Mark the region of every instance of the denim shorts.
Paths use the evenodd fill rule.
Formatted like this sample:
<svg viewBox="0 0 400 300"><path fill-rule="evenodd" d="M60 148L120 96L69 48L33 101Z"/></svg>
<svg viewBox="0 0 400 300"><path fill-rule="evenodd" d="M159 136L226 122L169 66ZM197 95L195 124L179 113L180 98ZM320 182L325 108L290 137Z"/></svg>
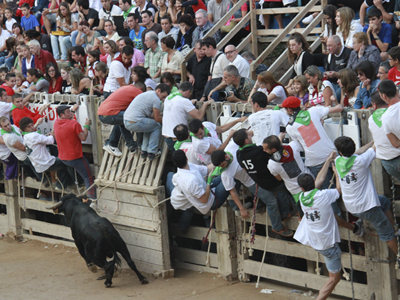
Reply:
<svg viewBox="0 0 400 300"><path fill-rule="evenodd" d="M317 253L318 252L324 256L325 263L327 268L330 273L338 273L340 272L342 267L341 260L341 251L337 242L333 247L323 250L317 250Z"/></svg>
<svg viewBox="0 0 400 300"><path fill-rule="evenodd" d="M385 213L390 207L390 202L388 198L384 196L379 195L379 199L381 203L380 207L376 206L367 211L360 213L354 213L353 215L364 220L366 220L371 223L371 224L376 231L381 241L387 242L395 238L394 231L393 227L389 220L385 214Z"/></svg>

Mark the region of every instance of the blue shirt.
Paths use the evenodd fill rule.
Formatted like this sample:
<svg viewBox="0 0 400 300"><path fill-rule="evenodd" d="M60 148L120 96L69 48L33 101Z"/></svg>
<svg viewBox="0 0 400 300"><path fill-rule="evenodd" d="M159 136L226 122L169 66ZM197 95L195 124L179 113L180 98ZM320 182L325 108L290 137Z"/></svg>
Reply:
<svg viewBox="0 0 400 300"><path fill-rule="evenodd" d="M142 35L143 31L147 28L140 26L139 34L137 36L134 29L132 29L129 33L129 38L134 42L136 49L141 50L143 50L143 46Z"/></svg>
<svg viewBox="0 0 400 300"><path fill-rule="evenodd" d="M381 29L378 34L379 39L383 42L381 43L388 43L389 45L388 49L390 49L392 44L392 30L391 25L390 25L386 23L381 23ZM371 33L370 35L371 41L373 45L375 45L379 50L379 48L376 43ZM363 28L363 32L367 33L367 31L369 27L369 25L367 25Z"/></svg>
<svg viewBox="0 0 400 300"><path fill-rule="evenodd" d="M30 15L28 19L24 16L21 19L21 25L24 30L25 31L31 29L37 29L34 27L39 26L40 28L40 25L37 20L35 16L31 15Z"/></svg>

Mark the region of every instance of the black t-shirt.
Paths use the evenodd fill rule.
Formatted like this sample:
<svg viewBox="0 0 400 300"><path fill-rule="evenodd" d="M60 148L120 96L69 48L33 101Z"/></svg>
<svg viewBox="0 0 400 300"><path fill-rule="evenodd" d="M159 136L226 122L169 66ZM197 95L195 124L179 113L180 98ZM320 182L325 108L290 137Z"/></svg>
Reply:
<svg viewBox="0 0 400 300"><path fill-rule="evenodd" d="M264 152L262 146L257 146L254 144L245 148L237 151L237 160L239 164L256 183L262 188L266 190L272 190L279 186L282 182L276 179L270 172L267 166L270 156L268 153Z"/></svg>
<svg viewBox="0 0 400 300"><path fill-rule="evenodd" d="M199 90L203 90L208 79L209 71L211 63L211 57L204 56L199 62L197 58L197 57L198 56L194 55L188 60L187 70L194 76L195 80L194 89Z"/></svg>
<svg viewBox="0 0 400 300"><path fill-rule="evenodd" d="M45 50L53 54L51 44L51 40L49 35L41 33L40 41L41 49Z"/></svg>
<svg viewBox="0 0 400 300"><path fill-rule="evenodd" d="M89 11L87 15L84 15L86 21L89 21L89 19L94 19L94 21L92 27L97 27L99 24L98 12L95 10L91 8L89 8Z"/></svg>
<svg viewBox="0 0 400 300"><path fill-rule="evenodd" d="M345 47L344 48L340 56L333 55L329 55L325 57L324 62L324 67L326 71L333 71L337 72L343 69L347 68L348 63L350 55L352 51L349 48ZM337 78L328 78L328 80L332 83L337 83ZM329 58L330 56L330 60L329 62Z"/></svg>

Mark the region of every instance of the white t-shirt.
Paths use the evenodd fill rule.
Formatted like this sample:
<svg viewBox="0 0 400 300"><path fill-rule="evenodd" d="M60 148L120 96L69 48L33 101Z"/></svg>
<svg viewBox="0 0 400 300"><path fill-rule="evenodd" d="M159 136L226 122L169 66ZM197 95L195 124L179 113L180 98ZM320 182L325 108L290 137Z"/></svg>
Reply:
<svg viewBox="0 0 400 300"><path fill-rule="evenodd" d="M202 161L201 161L199 156L194 152L192 142L183 142L180 146L179 150L183 150L185 153L189 163L199 165L203 165Z"/></svg>
<svg viewBox="0 0 400 300"><path fill-rule="evenodd" d="M279 110L269 110L265 110L259 111L250 115L248 119L249 123L254 134L252 139L255 144L259 146L262 145L263 140L267 137L273 135L279 136L280 132L280 126L285 127L289 120L289 116L285 113Z"/></svg>
<svg viewBox="0 0 400 300"><path fill-rule="evenodd" d="M32 150L32 151L28 156L37 173L41 173L45 171L53 165L56 159L55 157L51 155L47 149L47 145L53 144L54 140L53 136L47 136L40 134L36 132L32 132L24 136L25 145L29 148L28 153Z"/></svg>
<svg viewBox="0 0 400 300"><path fill-rule="evenodd" d="M241 77L250 78L250 66L248 62L239 54L238 54L234 61L229 63L229 65L235 65L238 70Z"/></svg>
<svg viewBox="0 0 400 300"><path fill-rule="evenodd" d="M316 250L325 250L331 248L335 243L339 243L341 240L338 226L331 204L339 198L340 194L336 189L328 189L324 190L321 190L316 193L313 198L313 205L310 207L305 206L300 202L304 215L295 233L294 238L302 244L310 246ZM311 191L305 193L307 196Z"/></svg>
<svg viewBox="0 0 400 300"><path fill-rule="evenodd" d="M367 211L373 207L380 206L380 202L377 194L369 167L372 161L375 157L375 152L373 148L371 148L361 155L355 155L356 158L352 167L345 177L341 179L342 196L346 209L351 213L361 213Z"/></svg>
<svg viewBox="0 0 400 300"><path fill-rule="evenodd" d="M231 153L233 157L232 161L226 169L226 170L222 172L221 176L221 180L226 191L230 191L230 190L234 189L236 184L234 180L235 179L239 180L244 186L249 187L255 184L255 183L249 176L244 169L240 167L239 163L237 161L236 154L239 147L237 144L232 141L231 140L225 149L225 152Z"/></svg>
<svg viewBox="0 0 400 300"><path fill-rule="evenodd" d="M400 148L395 148L391 143L387 136L382 124L380 128L374 121L371 115L368 120L369 128L371 132L376 148L376 155L377 159L390 160L399 156L400 156ZM399 121L397 120L392 123L397 123ZM389 121L389 126L393 125ZM386 111L382 118L386 114ZM394 125L398 124L393 124Z"/></svg>
<svg viewBox="0 0 400 300"><path fill-rule="evenodd" d="M0 117L6 116L5 117L9 118L11 109L12 109L13 103L1 102L0 100Z"/></svg>
<svg viewBox="0 0 400 300"><path fill-rule="evenodd" d="M203 122L203 126L208 129L211 136L210 137L206 136L202 139L199 139L195 137L192 137L192 142L194 151L203 163L203 164L207 165L211 163L211 155L206 153L212 144L215 148L218 148L222 143L221 141L218 137L218 135L216 131L217 126L213 123L209 122Z"/></svg>
<svg viewBox="0 0 400 300"><path fill-rule="evenodd" d="M298 176L304 173L311 174L310 170L305 166L301 157L300 152L304 150L300 146L297 142L293 141L289 145L293 151L294 161L286 163L277 162L271 159L268 162L268 168L271 174L275 176L280 175L286 187L290 193L294 195L302 191L301 190L297 182Z"/></svg>
<svg viewBox="0 0 400 300"><path fill-rule="evenodd" d="M4 160L8 158L11 153L11 152L8 147L4 144L0 144L0 160ZM0 137L4 137L3 136L0 131Z"/></svg>
<svg viewBox="0 0 400 300"><path fill-rule="evenodd" d="M186 210L193 206L197 208L201 213L206 214L210 209L213 203L214 199L214 194L210 192L209 198L207 203L203 203L199 201L199 198L205 194L206 182L203 177L207 176L207 166L202 166L196 165L189 163L189 170L183 169L178 168L177 173L173 176L172 181L175 187L171 194L171 205L177 210Z"/></svg>
<svg viewBox="0 0 400 300"><path fill-rule="evenodd" d="M335 90L331 82L327 80L324 80L322 83L320 90L318 92L316 91L315 90L313 85L310 84L309 88L308 86L309 94L309 104L315 106L324 106L324 101L323 92L325 88L329 87L332 91L332 93L335 97L336 100L336 97Z"/></svg>
<svg viewBox="0 0 400 300"><path fill-rule="evenodd" d="M218 51L214 57L213 56L210 68L210 73L212 74L212 78L222 78L223 76L224 69L228 66L230 62L229 61L224 54L220 51ZM216 60L214 64L214 62L215 58ZM221 56L220 54L221 52Z"/></svg>
<svg viewBox="0 0 400 300"><path fill-rule="evenodd" d="M392 105L391 105L383 115L381 121L382 119L382 126L386 135L390 133L394 134L396 137L400 139L400 126L399 122L400 110L400 102L397 103Z"/></svg>
<svg viewBox="0 0 400 300"><path fill-rule="evenodd" d="M11 35L8 31L4 30L3 29L0 35L0 48L4 46L5 45L5 41L10 37L11 37Z"/></svg>
<svg viewBox="0 0 400 300"><path fill-rule="evenodd" d="M167 97L164 102L164 107L162 123L162 135L168 137L175 137L173 130L176 125L183 124L187 124L189 116L189 112L196 109L192 102L188 99L178 95L170 100Z"/></svg>
<svg viewBox="0 0 400 300"><path fill-rule="evenodd" d="M340 37L342 44L349 48L353 48L353 38L355 33L364 31L363 30L363 26L360 24L359 20L352 20L350 26L350 32L344 44L343 36L342 32L337 30L336 33L336 35Z"/></svg>
<svg viewBox="0 0 400 300"><path fill-rule="evenodd" d="M265 89L260 88L257 90L264 93L268 96L269 94L273 94L276 95L276 98L269 102L270 105L275 104L273 105L281 104L287 97L285 90L283 87L278 85L279 86L275 86L270 93Z"/></svg>
<svg viewBox="0 0 400 300"><path fill-rule="evenodd" d="M104 8L102 6L101 9L97 12L99 12L98 15L100 21L102 19L107 20L111 20L114 22L113 16L121 16L123 13L119 6L114 4L110 12L105 12Z"/></svg>
<svg viewBox="0 0 400 300"><path fill-rule="evenodd" d="M115 60L111 62L109 70L109 74L106 81L104 88L104 91L108 92L112 92L120 88L120 85L117 79L118 78L124 78L127 85L128 83L129 85L129 80L131 72L131 68L127 69L124 66L120 61L115 61Z"/></svg>
<svg viewBox="0 0 400 300"><path fill-rule="evenodd" d="M286 127L287 132L293 140L298 141L303 147L305 154L305 165L309 167L312 166L316 166L324 163L327 159L331 152L335 150L333 143L328 136L320 120L329 114L329 107L313 107L308 110L309 114L310 112L311 122L308 126L306 126L296 122Z"/></svg>
<svg viewBox="0 0 400 300"><path fill-rule="evenodd" d="M12 17L10 21L6 20L5 25L7 30L11 31L12 33L12 27L14 23L17 23L17 21L13 18Z"/></svg>
<svg viewBox="0 0 400 300"><path fill-rule="evenodd" d="M20 129L17 126L13 125L12 126L19 135L16 134L12 132L13 133L4 134L3 137L5 144L9 149L16 157L19 161L24 161L27 157L27 153L26 151L22 151L12 146L17 142L17 141L24 145L25 145Z"/></svg>
<svg viewBox="0 0 400 300"><path fill-rule="evenodd" d="M100 0L89 0L89 7L96 10L97 11L101 11L99 10L103 9L102 5Z"/></svg>

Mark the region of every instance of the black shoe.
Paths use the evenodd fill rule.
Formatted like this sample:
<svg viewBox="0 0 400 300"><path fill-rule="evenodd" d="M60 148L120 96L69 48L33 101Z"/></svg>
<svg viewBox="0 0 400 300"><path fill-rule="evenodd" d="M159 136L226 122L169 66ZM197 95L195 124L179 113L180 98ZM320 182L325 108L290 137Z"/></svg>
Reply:
<svg viewBox="0 0 400 300"><path fill-rule="evenodd" d="M137 147L135 146L131 146L127 148L130 149L128 150L132 153L136 151Z"/></svg>
<svg viewBox="0 0 400 300"><path fill-rule="evenodd" d="M148 157L149 160L154 160L156 156L154 153L149 153L147 157Z"/></svg>
<svg viewBox="0 0 400 300"><path fill-rule="evenodd" d="M141 158L146 159L144 158L148 157L148 153L145 151L141 151L141 155L140 153L141 157Z"/></svg>

